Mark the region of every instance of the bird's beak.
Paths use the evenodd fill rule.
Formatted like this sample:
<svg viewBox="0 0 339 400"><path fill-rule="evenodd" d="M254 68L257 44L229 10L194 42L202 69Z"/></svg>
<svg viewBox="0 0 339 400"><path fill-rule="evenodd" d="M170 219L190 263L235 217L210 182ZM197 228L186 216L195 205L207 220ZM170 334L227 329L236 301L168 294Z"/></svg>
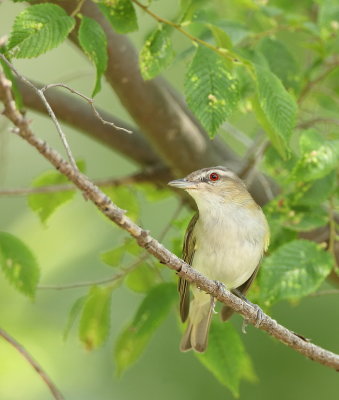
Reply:
<svg viewBox="0 0 339 400"><path fill-rule="evenodd" d="M194 182L187 181L186 179L179 179L168 182L168 185L171 186L182 189L193 189L197 187L197 184Z"/></svg>

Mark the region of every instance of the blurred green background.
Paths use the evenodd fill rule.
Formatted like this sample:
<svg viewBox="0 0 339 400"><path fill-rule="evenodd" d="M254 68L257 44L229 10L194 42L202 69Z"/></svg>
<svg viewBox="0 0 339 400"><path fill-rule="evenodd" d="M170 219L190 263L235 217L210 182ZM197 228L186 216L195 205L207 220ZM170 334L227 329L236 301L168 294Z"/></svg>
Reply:
<svg viewBox="0 0 339 400"><path fill-rule="evenodd" d="M112 307L111 339L101 350L86 352L77 338L76 328L71 331L68 341L63 342L62 337L69 309L77 298L86 293L86 288L63 291L39 290L35 301L31 302L19 294L0 276L1 326L24 345L49 374L67 399L102 400L117 399L121 400L159 398L164 399L228 399L233 397L196 359L193 353L181 354L178 349L180 335L175 310L156 333L143 357L121 379L114 375L113 344L119 332L131 318L142 297L124 288L114 291ZM92 280L112 275L112 271L101 263L98 255L122 241L123 233L102 217L79 193L76 199L59 209L44 227L28 207L25 197L0 197L0 230L16 235L29 245L38 258L42 273L41 284L54 284ZM339 376L336 372L312 362L256 329L249 327L247 335L241 335L253 360L258 379L256 384L245 383L241 384L241 399L279 400L288 398L315 400L324 396L328 399L338 399ZM339 353L339 309L337 296L311 297L294 306L283 302L272 310L272 316L295 332L299 332L316 343L335 352ZM81 54L70 44L65 44L37 59L15 61L16 67L27 76L49 83L70 79L69 84L84 93L90 95L94 79L94 71ZM50 167L46 161L23 141L11 133L9 124L0 116L0 188L28 187L35 176ZM44 400L52 397L40 378L14 348L0 339L0 400ZM64 127L76 158L86 160L86 173L92 178L116 177L136 171L136 167L118 155L69 128ZM156 238L172 215L178 203L173 196L157 203L142 203L142 223ZM61 151L63 151L52 121L30 112L35 132ZM0 36L10 31L14 17L22 8L22 4L5 1L0 7ZM105 87L96 100L98 104L122 118L129 118L110 90ZM154 23L140 13L140 32L130 36L139 48L145 35ZM167 71L167 76L181 89L183 66L177 63ZM165 16L171 16L171 2L155 2L154 9ZM241 318L236 315L233 320L240 331Z"/></svg>

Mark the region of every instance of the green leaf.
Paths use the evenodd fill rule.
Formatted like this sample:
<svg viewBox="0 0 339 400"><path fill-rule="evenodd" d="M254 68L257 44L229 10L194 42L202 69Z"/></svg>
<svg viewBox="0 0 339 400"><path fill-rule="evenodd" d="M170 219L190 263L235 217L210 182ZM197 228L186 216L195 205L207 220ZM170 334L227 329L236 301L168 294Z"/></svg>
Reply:
<svg viewBox="0 0 339 400"><path fill-rule="evenodd" d="M333 267L333 260L330 254L321 249L316 243L305 240L295 240L283 245L270 255L264 259L259 276L260 290L260 296L262 301L268 305L285 299L294 300L311 293L318 288L330 272Z"/></svg>
<svg viewBox="0 0 339 400"><path fill-rule="evenodd" d="M36 288L40 275L39 267L34 255L28 247L18 238L8 233L0 232L0 266L5 276L12 285L20 292L34 299Z"/></svg>
<svg viewBox="0 0 339 400"><path fill-rule="evenodd" d="M300 182L298 187L298 191L294 194L293 201L294 203L309 206L318 206L323 202L327 200L334 191L336 187L336 171L332 171L331 173L320 179L314 181L306 182Z"/></svg>
<svg viewBox="0 0 339 400"><path fill-rule="evenodd" d="M63 334L63 340L66 341L68 337L70 331L73 326L76 319L79 315L81 311L86 300L86 296L80 296L74 303L70 310L68 318Z"/></svg>
<svg viewBox="0 0 339 400"><path fill-rule="evenodd" d="M103 344L109 335L110 321L110 316L112 287L105 287L93 286L87 296L81 317L79 327L79 337L89 351L97 348Z"/></svg>
<svg viewBox="0 0 339 400"><path fill-rule="evenodd" d="M211 24L207 24L207 26L211 31L215 40L217 46L222 48L229 49L233 47L232 42L229 36L223 29L218 26Z"/></svg>
<svg viewBox="0 0 339 400"><path fill-rule="evenodd" d="M157 277L155 271L147 265L140 265L135 269L128 274L125 280L125 283L128 288L135 292L142 293L146 293L154 286L157 281Z"/></svg>
<svg viewBox="0 0 339 400"><path fill-rule="evenodd" d="M83 17L81 21L78 33L79 42L82 48L91 61L93 62L96 68L96 81L95 86L93 90L92 97L93 97L100 91L101 87L101 78L107 67L107 62L108 58L107 53L107 42L105 33L100 25L96 21L92 19L87 17Z"/></svg>
<svg viewBox="0 0 339 400"><path fill-rule="evenodd" d="M299 211L300 210L291 210L288 215L283 222L283 225L287 228L299 232L304 232L308 231L324 226L328 223L328 213L324 210L318 206L317 208L313 209L307 209Z"/></svg>
<svg viewBox="0 0 339 400"><path fill-rule="evenodd" d="M57 208L74 197L75 191L64 191L48 193L40 193L30 194L28 197L28 204L31 209L38 214L42 223L45 223ZM47 171L38 177L33 180L32 187L34 188L69 183L68 179L63 175L58 172L54 171Z"/></svg>
<svg viewBox="0 0 339 400"><path fill-rule="evenodd" d="M333 170L335 169L338 164L338 153L333 142L325 139L318 133L309 129L301 135L299 143L300 147L301 156L292 173L292 177L296 180L311 181L322 178L327 175Z"/></svg>
<svg viewBox="0 0 339 400"><path fill-rule="evenodd" d="M130 0L101 0L98 5L101 11L105 16L117 32L122 34L134 31L138 29L137 19L134 7Z"/></svg>
<svg viewBox="0 0 339 400"><path fill-rule="evenodd" d="M172 46L172 42L170 36L170 29L166 26L160 25L160 27L149 35L140 53L139 61L140 65L140 69L144 80L148 80L153 78L161 72L170 65L172 60L174 56L174 52Z"/></svg>
<svg viewBox="0 0 339 400"><path fill-rule="evenodd" d="M215 136L219 127L231 114L238 104L239 96L239 90L238 83L226 69L226 64L222 57L206 47L200 46L197 50L187 72L185 82L185 92L188 105L208 132L211 137Z"/></svg>
<svg viewBox="0 0 339 400"><path fill-rule="evenodd" d="M286 88L292 88L296 89L298 85L300 71L297 63L295 59L287 47L279 40L267 37L262 40L259 47L260 50L264 55L269 65L271 71L282 81Z"/></svg>
<svg viewBox="0 0 339 400"><path fill-rule="evenodd" d="M12 84L11 88L12 94L13 94L16 106L19 110L23 110L24 109L24 105L22 95L17 83L17 80L12 71L6 63L1 59L0 60L0 64L3 70L6 77L6 78L10 80ZM0 47L0 53L5 53L5 49L4 47Z"/></svg>
<svg viewBox="0 0 339 400"><path fill-rule="evenodd" d="M290 154L290 148L289 144L296 117L297 107L293 98L286 90L279 79L271 72L267 69L257 65L255 67L257 81L258 95L258 103L254 103L255 112L259 121L267 133L273 145L284 159Z"/></svg>
<svg viewBox="0 0 339 400"><path fill-rule="evenodd" d="M239 385L242 378L252 381L256 381L256 378L251 361L237 332L231 323L223 324L216 321L212 321L211 328L209 334L209 344L206 352L201 354L195 354L200 362L224 385L231 391L234 396L239 396Z"/></svg>
<svg viewBox="0 0 339 400"><path fill-rule="evenodd" d="M74 28L75 22L74 18L70 17L62 8L54 4L47 3L29 6L16 17L14 23L8 45L9 54L13 57L20 58L29 58L36 57L59 45L65 40L72 29Z"/></svg>
<svg viewBox="0 0 339 400"><path fill-rule="evenodd" d="M146 296L139 307L132 321L120 334L117 340L114 354L118 376L120 375L139 358L150 340L154 332L169 313L171 307L173 302L176 298L176 289L174 284L170 283L162 283L152 289Z"/></svg>
<svg viewBox="0 0 339 400"><path fill-rule="evenodd" d="M105 187L104 192L110 197L113 202L123 209L127 210L127 214L131 219L137 220L140 214L140 209L137 197L135 191L131 188L127 186L117 186L113 187Z"/></svg>
<svg viewBox="0 0 339 400"><path fill-rule="evenodd" d="M121 246L116 247L100 255L101 260L108 265L113 267L117 267L121 266L122 260L127 253L131 254L135 256L139 255L141 248L137 244L135 240L128 238L124 242Z"/></svg>

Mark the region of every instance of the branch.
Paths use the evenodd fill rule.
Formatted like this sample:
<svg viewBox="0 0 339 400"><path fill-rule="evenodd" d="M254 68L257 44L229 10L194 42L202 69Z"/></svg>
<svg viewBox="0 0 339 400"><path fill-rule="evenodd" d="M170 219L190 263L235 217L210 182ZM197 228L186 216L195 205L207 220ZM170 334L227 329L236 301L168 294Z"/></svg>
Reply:
<svg viewBox="0 0 339 400"><path fill-rule="evenodd" d="M129 125L105 111L97 107L97 110L105 121L112 121L114 125L124 127L128 130L133 131L133 135L123 135L113 127L104 125L89 111L88 107L85 103L73 96L68 95L58 90L52 90L46 93L46 98L53 109L58 119L100 142L112 149L119 152L126 157L142 166L161 164L161 160L135 127ZM18 84L25 106L40 113L46 114L46 110L41 101L34 91L19 81ZM44 87L41 83L34 82L35 87Z"/></svg>
<svg viewBox="0 0 339 400"><path fill-rule="evenodd" d="M205 277L171 252L162 245L145 230L132 221L125 215L125 211L116 206L105 194L84 175L78 172L53 149L34 135L30 128L29 123L21 113L17 110L11 94L10 84L4 76L0 73L0 98L4 104L4 114L17 128L17 134L40 152L54 167L71 180L98 209L108 218L131 235L137 241L138 245L154 256L162 263L178 273L177 274L230 307L236 312L242 315L250 324L257 325L260 329L265 331L275 338L309 358L319 363L334 369L339 370L339 355L324 349L305 340L264 314L261 321L257 321L257 309L253 307L234 295L216 282Z"/></svg>
<svg viewBox="0 0 339 400"><path fill-rule="evenodd" d="M15 348L28 362L38 374L41 378L46 384L50 390L55 400L64 400L64 397L55 385L50 378L38 363L34 359L23 346L7 333L7 332L0 328L0 336Z"/></svg>

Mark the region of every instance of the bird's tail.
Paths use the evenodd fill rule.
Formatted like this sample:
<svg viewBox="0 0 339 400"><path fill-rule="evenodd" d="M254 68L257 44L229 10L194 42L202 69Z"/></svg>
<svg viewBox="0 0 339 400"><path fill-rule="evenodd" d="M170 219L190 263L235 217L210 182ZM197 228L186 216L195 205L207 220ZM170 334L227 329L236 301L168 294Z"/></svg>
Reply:
<svg viewBox="0 0 339 400"><path fill-rule="evenodd" d="M187 351L192 349L198 352L203 352L206 350L208 342L208 336L214 305L214 299L208 296L207 301L203 300L199 297L192 300L190 306L189 316L188 323L186 330L182 338L180 345L180 351Z"/></svg>

